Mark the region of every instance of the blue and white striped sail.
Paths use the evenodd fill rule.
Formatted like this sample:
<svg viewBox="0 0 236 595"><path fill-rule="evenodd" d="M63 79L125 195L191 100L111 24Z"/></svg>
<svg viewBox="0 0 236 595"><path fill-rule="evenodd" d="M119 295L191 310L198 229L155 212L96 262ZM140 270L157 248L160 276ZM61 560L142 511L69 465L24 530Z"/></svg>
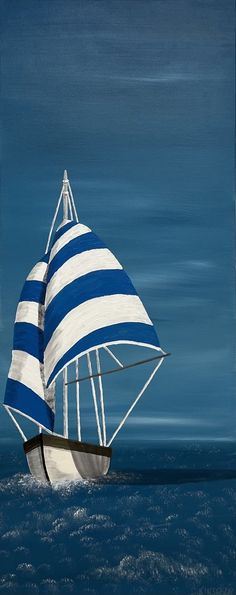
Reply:
<svg viewBox="0 0 236 595"><path fill-rule="evenodd" d="M78 357L100 346L124 343L136 344L153 348L160 350L159 340L149 317L133 285L119 262L102 241L85 225L71 221L67 221L58 229L50 252L45 302L44 349L44 369L46 384L50 386L62 369Z"/></svg>
<svg viewBox="0 0 236 595"><path fill-rule="evenodd" d="M160 350L159 340L149 317L133 285L119 262L103 242L85 225L72 221L65 221L57 230L50 250L35 266L27 278L20 297L15 319L12 361L9 372L4 403L11 409L20 413L44 428L53 432L55 404L55 380L58 375L68 364L92 350L106 345L126 343L141 345Z"/></svg>
<svg viewBox="0 0 236 595"><path fill-rule="evenodd" d="M54 384L47 390L45 384L43 359L44 361L44 305L46 286L46 279L49 254L43 257L34 267L27 278L22 291L17 309L14 328L14 336L11 367L9 371L6 389L4 404L13 410L20 413L46 429L53 430L54 420Z"/></svg>

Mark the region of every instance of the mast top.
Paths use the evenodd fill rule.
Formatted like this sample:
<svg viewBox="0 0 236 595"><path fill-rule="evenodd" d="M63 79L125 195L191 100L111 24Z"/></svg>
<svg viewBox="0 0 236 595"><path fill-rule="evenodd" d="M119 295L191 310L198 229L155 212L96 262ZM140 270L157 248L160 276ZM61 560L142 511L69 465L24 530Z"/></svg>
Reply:
<svg viewBox="0 0 236 595"><path fill-rule="evenodd" d="M77 223L78 221L78 216L75 205L73 196L66 168L64 171L62 188L60 194L57 205L54 215L49 233L46 247L45 252L47 253L50 246L50 242L54 227L57 217L61 203L63 204L63 219L61 225L62 225L69 220L73 222L74 218ZM70 214L70 219L68 218L68 214Z"/></svg>

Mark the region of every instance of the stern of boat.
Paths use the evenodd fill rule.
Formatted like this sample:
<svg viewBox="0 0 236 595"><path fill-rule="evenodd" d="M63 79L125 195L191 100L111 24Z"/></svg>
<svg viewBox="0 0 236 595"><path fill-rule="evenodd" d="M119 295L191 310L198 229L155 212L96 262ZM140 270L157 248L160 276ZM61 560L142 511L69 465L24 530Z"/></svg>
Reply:
<svg viewBox="0 0 236 595"><path fill-rule="evenodd" d="M96 479L107 474L109 469L112 452L111 447L100 446L68 439L62 437L51 435L47 435L41 433L24 443L24 449L31 474L39 481L53 483L64 481Z"/></svg>

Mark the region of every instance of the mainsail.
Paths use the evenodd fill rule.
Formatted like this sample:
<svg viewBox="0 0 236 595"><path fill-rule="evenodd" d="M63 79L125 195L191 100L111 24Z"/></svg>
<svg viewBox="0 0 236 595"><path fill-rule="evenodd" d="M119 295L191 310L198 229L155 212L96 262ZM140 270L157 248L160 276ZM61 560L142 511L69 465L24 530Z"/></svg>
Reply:
<svg viewBox="0 0 236 595"><path fill-rule="evenodd" d="M45 379L49 387L65 366L90 351L105 345L128 343L147 346L160 350L160 344L152 323L132 283L119 262L102 241L85 225L70 221L61 226L56 235L52 246L49 259L45 305L44 352Z"/></svg>
<svg viewBox="0 0 236 595"><path fill-rule="evenodd" d="M34 267L28 276L23 287L17 309L14 328L14 335L11 367L9 371L5 395L4 404L12 410L20 413L46 429L53 431L54 421L54 385L46 390L44 375L44 355L43 351L44 341L44 305L46 286L46 279L49 254L46 254Z"/></svg>

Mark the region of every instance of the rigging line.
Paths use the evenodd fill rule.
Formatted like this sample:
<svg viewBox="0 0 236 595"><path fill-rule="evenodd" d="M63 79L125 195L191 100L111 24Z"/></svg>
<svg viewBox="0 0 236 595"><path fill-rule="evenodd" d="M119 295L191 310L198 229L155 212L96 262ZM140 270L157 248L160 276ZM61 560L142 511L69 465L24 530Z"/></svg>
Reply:
<svg viewBox="0 0 236 595"><path fill-rule="evenodd" d="M102 439L100 423L99 419L97 403L95 386L93 378L92 370L92 366L91 362L90 355L91 354L87 353L87 358L88 368L90 376L89 375L90 380L92 393L94 404L96 420L97 424L97 428L99 440L99 444L102 445Z"/></svg>
<svg viewBox="0 0 236 595"><path fill-rule="evenodd" d="M68 393L67 378L68 380L67 368L64 368L63 373L63 434L65 438L68 438Z"/></svg>
<svg viewBox="0 0 236 595"><path fill-rule="evenodd" d="M76 384L76 399L77 419L77 426L78 440L81 441L81 430L80 411L80 396L79 377L79 359L76 359L75 366L77 383Z"/></svg>
<svg viewBox="0 0 236 595"><path fill-rule="evenodd" d="M64 435L62 434L57 433L54 431L47 429L49 428L44 427L43 429L46 433L47 431L47 434L54 436L58 436L59 437L64 438Z"/></svg>
<svg viewBox="0 0 236 595"><path fill-rule="evenodd" d="M61 201L63 194L63 188L62 188L58 201L56 209L54 215L49 233L46 247L45 252L46 253L48 252L51 238L53 230L58 213Z"/></svg>
<svg viewBox="0 0 236 595"><path fill-rule="evenodd" d="M161 359L170 355L172 354L170 353L164 353L163 351L162 355L156 356L136 362L127 365L119 368L115 368L110 370L99 373L93 374L80 378L80 382L93 378L101 376L110 374L116 372L120 372L126 369L128 369L136 366L145 364L158 359ZM67 384L72 384L78 382L76 379L68 382Z"/></svg>
<svg viewBox="0 0 236 595"><path fill-rule="evenodd" d="M120 361L107 346L104 346L103 349L109 353L109 354L120 367L122 368L124 367L122 363Z"/></svg>
<svg viewBox="0 0 236 595"><path fill-rule="evenodd" d="M99 351L100 350L96 349L96 358L97 370L99 374L100 374L98 378L100 395L100 401L102 417L103 435L103 443L105 447L106 445L106 431L105 412L104 405L103 388L101 374L101 367L100 360Z"/></svg>
<svg viewBox="0 0 236 595"><path fill-rule="evenodd" d="M124 424L128 417L148 386L164 360L163 356L160 361L158 363L149 377L147 381L141 390L133 403L122 420L113 434L107 446L109 447L120 430Z"/></svg>
<svg viewBox="0 0 236 595"><path fill-rule="evenodd" d="M40 427L40 423L28 415L12 407L11 408L12 410L18 414L19 414L24 418L35 424L38 429ZM60 436L58 437L63 437L63 434L59 434L54 431L51 430L45 426L41 426L43 431L47 432L49 435ZM3 404L3 406L7 411L7 409L9 406L5 404ZM13 416L9 414L12 413L9 409L8 412L8 413L13 420ZM14 419L14 424L16 421L14 417ZM25 436L25 440L27 441L27 439Z"/></svg>
<svg viewBox="0 0 236 595"><path fill-rule="evenodd" d="M75 215L75 218L77 222L79 221L77 211L75 205L75 203L71 187L69 180L68 181L68 186L70 194L73 207Z"/></svg>
<svg viewBox="0 0 236 595"><path fill-rule="evenodd" d="M5 408L13 422L18 430L20 434L23 439L24 443L25 441L26 443L27 439L20 426L16 420L14 416L8 407L5 404Z"/></svg>

